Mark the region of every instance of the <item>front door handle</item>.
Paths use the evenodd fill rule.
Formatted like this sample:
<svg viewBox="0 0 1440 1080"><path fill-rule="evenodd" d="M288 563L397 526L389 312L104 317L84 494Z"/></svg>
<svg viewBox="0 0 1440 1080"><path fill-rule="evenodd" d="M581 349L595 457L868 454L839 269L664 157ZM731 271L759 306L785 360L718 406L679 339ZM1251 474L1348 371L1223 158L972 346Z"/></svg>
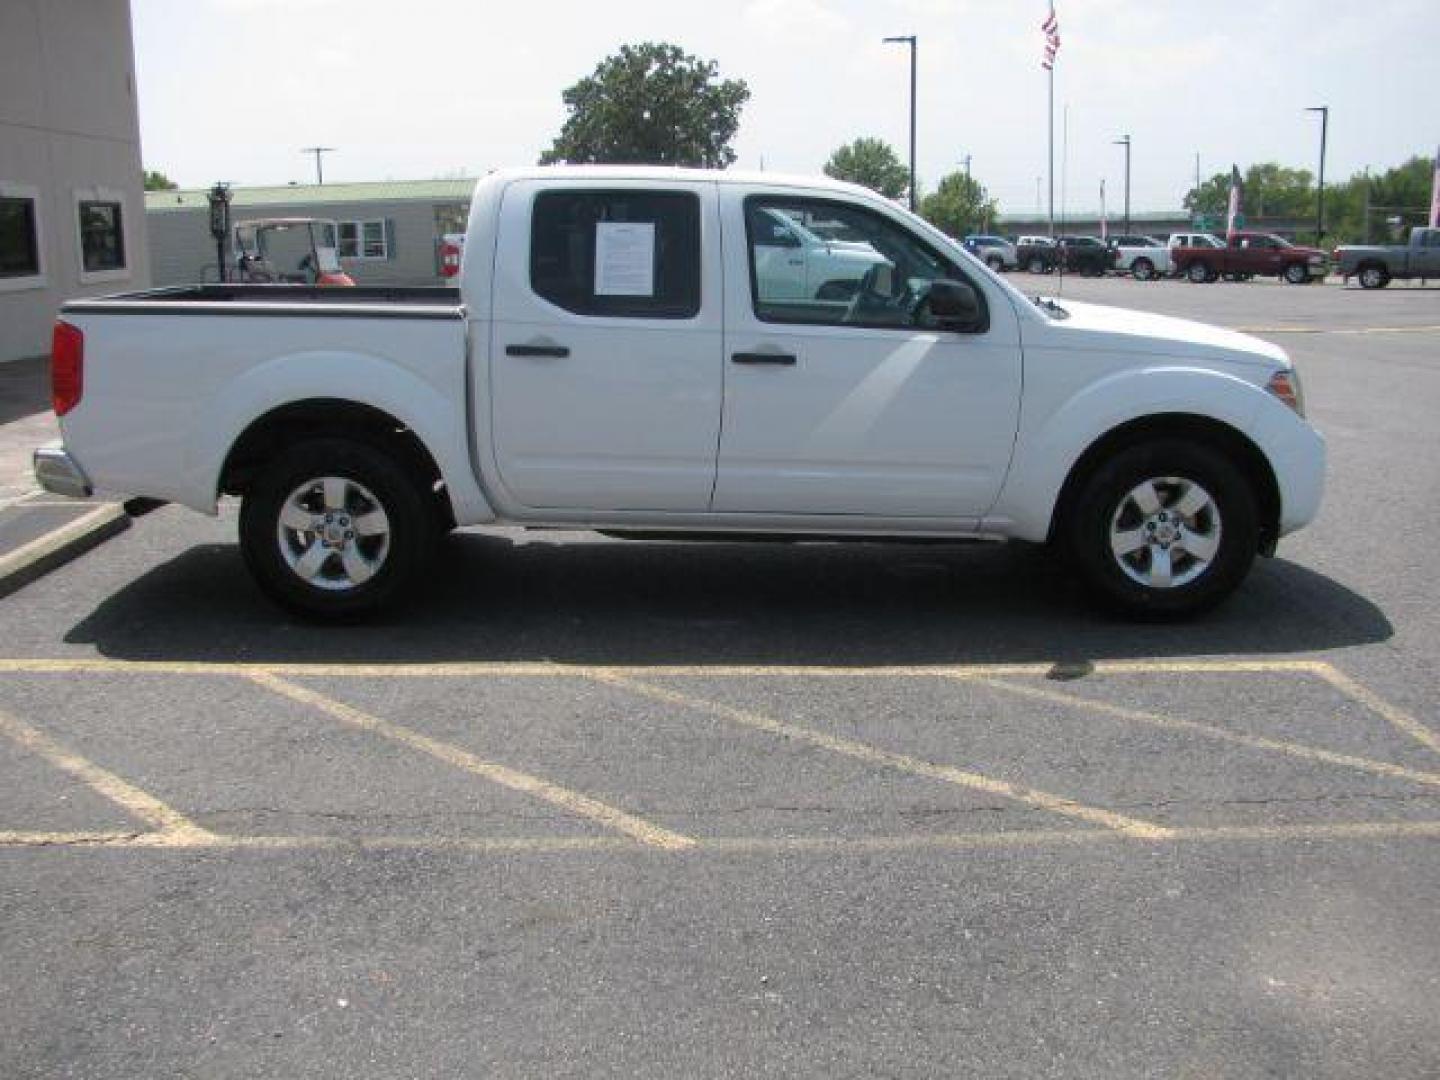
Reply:
<svg viewBox="0 0 1440 1080"><path fill-rule="evenodd" d="M505 350L507 356L520 357L547 357L564 358L569 356L570 351L568 347L557 345L523 344L508 344Z"/></svg>
<svg viewBox="0 0 1440 1080"><path fill-rule="evenodd" d="M797 356L792 354L773 352L738 352L732 355L732 362L739 364L764 364L792 366L797 363Z"/></svg>

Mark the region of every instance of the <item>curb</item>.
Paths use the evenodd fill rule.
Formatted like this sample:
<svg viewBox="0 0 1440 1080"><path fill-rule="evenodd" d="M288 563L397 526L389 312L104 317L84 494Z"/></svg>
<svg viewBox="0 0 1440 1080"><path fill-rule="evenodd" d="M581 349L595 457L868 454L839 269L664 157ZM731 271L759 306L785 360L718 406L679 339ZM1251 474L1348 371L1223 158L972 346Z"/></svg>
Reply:
<svg viewBox="0 0 1440 1080"><path fill-rule="evenodd" d="M4 597L75 558L129 527L132 521L123 504L113 502L101 504L82 516L0 557L0 597Z"/></svg>

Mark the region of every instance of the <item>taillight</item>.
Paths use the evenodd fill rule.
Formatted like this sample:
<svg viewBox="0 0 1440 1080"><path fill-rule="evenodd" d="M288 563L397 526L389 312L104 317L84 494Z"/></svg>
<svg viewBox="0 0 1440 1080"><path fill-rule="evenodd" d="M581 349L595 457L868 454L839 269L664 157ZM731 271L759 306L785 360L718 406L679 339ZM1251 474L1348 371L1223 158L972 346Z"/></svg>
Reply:
<svg viewBox="0 0 1440 1080"><path fill-rule="evenodd" d="M51 364L53 409L57 416L62 416L70 411L80 402L83 391L83 368L84 336L80 329L65 322L56 320L53 331Z"/></svg>

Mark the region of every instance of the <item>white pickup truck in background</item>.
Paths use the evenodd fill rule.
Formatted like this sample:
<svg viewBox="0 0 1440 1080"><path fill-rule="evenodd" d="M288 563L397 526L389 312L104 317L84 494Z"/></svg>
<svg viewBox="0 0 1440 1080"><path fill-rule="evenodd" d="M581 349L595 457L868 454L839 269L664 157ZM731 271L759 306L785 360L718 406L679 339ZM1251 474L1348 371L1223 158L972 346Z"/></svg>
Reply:
<svg viewBox="0 0 1440 1080"><path fill-rule="evenodd" d="M260 586L281 605L316 618L352 617L411 596L442 530L470 524L601 530L611 533L849 539L1007 537L1054 544L1099 598L1126 609L1180 615L1219 601L1243 579L1254 558L1315 515L1323 487L1324 441L1304 419L1298 378L1282 349L1242 334L1152 315L1024 297L939 231L868 191L828 180L679 170L593 167L510 170L480 180L474 196L458 290L200 285L67 303L57 324L53 379L64 443L36 451L37 475L50 491L82 496L96 489L176 502L213 515L221 494L239 495L241 549Z"/></svg>

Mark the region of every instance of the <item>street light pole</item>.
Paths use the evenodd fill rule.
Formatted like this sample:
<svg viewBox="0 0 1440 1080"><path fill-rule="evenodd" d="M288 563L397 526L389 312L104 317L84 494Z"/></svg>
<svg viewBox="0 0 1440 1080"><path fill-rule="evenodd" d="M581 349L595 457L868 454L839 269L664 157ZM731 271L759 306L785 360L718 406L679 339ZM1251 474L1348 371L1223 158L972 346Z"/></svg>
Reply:
<svg viewBox="0 0 1440 1080"><path fill-rule="evenodd" d="M883 43L904 43L909 45L910 51L910 121L909 144L909 206L912 211L917 210L916 169L916 102L917 80L917 37L913 35L885 37Z"/></svg>
<svg viewBox="0 0 1440 1080"><path fill-rule="evenodd" d="M1114 145L1122 145L1125 149L1124 209L1124 227L1126 235L1131 232L1130 208L1131 164L1131 136L1127 134L1115 141Z"/></svg>
<svg viewBox="0 0 1440 1080"><path fill-rule="evenodd" d="M1328 106L1306 108L1307 112L1320 114L1322 123L1318 181L1316 231L1316 244L1322 243L1324 234L1324 196L1326 147L1328 131Z"/></svg>
<svg viewBox="0 0 1440 1080"><path fill-rule="evenodd" d="M313 147L302 148L302 153L312 153L315 157L315 161L318 185L323 185L323 173L322 154L329 152L333 152L337 148L318 146Z"/></svg>

